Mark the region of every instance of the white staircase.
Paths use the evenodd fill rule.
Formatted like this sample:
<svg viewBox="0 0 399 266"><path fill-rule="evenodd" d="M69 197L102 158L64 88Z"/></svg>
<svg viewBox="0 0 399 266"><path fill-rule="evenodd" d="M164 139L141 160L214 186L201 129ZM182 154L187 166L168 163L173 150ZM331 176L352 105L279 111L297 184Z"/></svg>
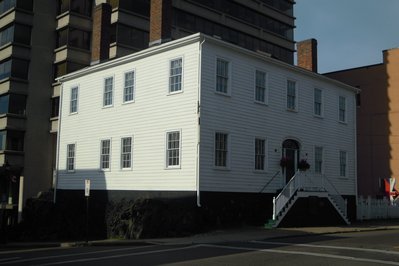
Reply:
<svg viewBox="0 0 399 266"><path fill-rule="evenodd" d="M337 212L347 224L351 224L347 216L347 202L338 192L332 183L324 176L315 177L312 175L302 171L298 171L286 185L277 197L273 198L273 227L277 227L298 199L314 196L322 198L327 198L335 208Z"/></svg>

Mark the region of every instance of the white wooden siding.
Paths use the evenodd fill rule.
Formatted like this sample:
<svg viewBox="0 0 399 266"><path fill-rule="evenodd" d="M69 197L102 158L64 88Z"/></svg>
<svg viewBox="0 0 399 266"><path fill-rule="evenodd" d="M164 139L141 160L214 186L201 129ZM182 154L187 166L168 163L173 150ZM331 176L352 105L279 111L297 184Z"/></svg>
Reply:
<svg viewBox="0 0 399 266"><path fill-rule="evenodd" d="M200 171L200 189L208 191L226 191L259 192L266 183L281 169L279 163L282 153L282 143L285 139L292 138L300 142L301 150L300 158L307 159L311 166L310 173L314 171L314 145L322 146L324 153L324 172L342 194L355 195L355 119L354 92L325 81L321 78L314 78L309 75L305 75L288 67L283 67L221 47L206 41L203 48L202 65L201 98L201 140ZM213 160L215 131L229 132L230 162L229 170L222 171L215 169ZM226 96L215 93L215 62L218 57L229 58L231 78L231 96ZM254 171L254 158L253 141L256 136L264 136L268 141L267 162L268 168L266 173L258 173ZM267 72L268 78L268 105L262 105L254 103L253 91L255 84L254 74L257 68ZM293 80L297 82L298 107L296 112L287 111L286 104L286 87L287 79ZM315 117L313 110L313 92L315 87L323 89L324 118ZM339 178L339 150L346 150L348 154L348 178ZM347 97L347 124L338 123L338 100L340 95ZM274 192L283 186L285 178L280 174L264 192Z"/></svg>
<svg viewBox="0 0 399 266"><path fill-rule="evenodd" d="M175 190L194 191L196 187L196 164L197 138L198 58L198 43L194 43L163 53L156 54L115 67L93 73L63 83L62 98L62 109L59 152L59 166L58 189L84 189L84 179L91 178L93 189L126 190ZM165 132L177 128L181 131L181 143L182 147L181 162L181 169L165 169ZM178 57L183 57L183 92L171 95L168 93L170 60ZM127 136L133 137L132 148L132 170L122 170L120 166L121 138ZM123 103L124 73L135 69L135 101L131 103ZM110 171L100 171L100 139L111 138L111 148ZM113 106L103 108L104 77L114 76ZM76 143L76 171L72 173L66 173L66 144L71 142ZM74 115L69 115L70 89L75 84L79 84L79 113Z"/></svg>

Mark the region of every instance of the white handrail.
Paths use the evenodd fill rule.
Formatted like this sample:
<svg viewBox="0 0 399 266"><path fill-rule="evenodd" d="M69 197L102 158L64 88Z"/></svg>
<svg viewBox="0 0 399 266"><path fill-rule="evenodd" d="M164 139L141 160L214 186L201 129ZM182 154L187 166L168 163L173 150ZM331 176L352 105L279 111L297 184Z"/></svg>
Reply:
<svg viewBox="0 0 399 266"><path fill-rule="evenodd" d="M300 171L297 171L293 177L290 180L279 194L278 196L273 199L274 206L273 211L273 220L275 220L278 215L287 203L293 196L300 186L300 180L299 175L300 177Z"/></svg>
<svg viewBox="0 0 399 266"><path fill-rule="evenodd" d="M275 220L282 210L290 200L300 188L309 189L319 191L326 191L329 195L334 201L346 217L347 215L347 208L345 199L342 197L335 187L327 177L323 175L324 176L316 178L310 175L309 176L298 170L278 195L277 197L273 198L273 220Z"/></svg>

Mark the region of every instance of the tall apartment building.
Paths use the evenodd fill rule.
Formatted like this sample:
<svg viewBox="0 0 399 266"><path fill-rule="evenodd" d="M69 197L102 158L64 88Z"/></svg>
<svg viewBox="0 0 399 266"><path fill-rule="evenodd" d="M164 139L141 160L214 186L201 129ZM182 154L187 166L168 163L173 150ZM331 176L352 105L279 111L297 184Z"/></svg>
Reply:
<svg viewBox="0 0 399 266"><path fill-rule="evenodd" d="M359 195L367 197L367 196L378 197L386 196L383 179L395 178L397 185L399 180L399 93L398 89L399 85L399 48L396 48L383 51L383 62L379 64L363 66L363 67L342 70L325 74L326 76L346 83L357 87L361 90L358 101L357 122L358 187L358 191ZM399 189L398 184L395 189Z"/></svg>
<svg viewBox="0 0 399 266"><path fill-rule="evenodd" d="M154 45L183 37L196 32L201 32L252 50L266 53L289 64L293 63L294 44L293 31L295 27L293 13L294 0L151 0L60 0L56 1L36 0L0 0L0 122L0 166L7 161L12 165L23 167L24 185L24 198L36 195L39 191L48 190L52 185L53 170L55 165L55 151L57 139L60 85L55 82L55 78L96 63L126 55L146 48L150 45Z"/></svg>

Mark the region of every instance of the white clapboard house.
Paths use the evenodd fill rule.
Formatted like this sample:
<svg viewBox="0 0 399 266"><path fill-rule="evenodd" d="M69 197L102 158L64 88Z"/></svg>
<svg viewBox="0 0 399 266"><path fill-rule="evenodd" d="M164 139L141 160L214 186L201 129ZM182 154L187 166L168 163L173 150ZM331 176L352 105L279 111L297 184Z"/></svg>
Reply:
<svg viewBox="0 0 399 266"><path fill-rule="evenodd" d="M88 67L64 76L59 80L62 84L57 160L56 190L59 197L84 190L84 179L91 179L91 192L107 192L107 197L156 197L193 198L199 206L228 198L226 202L255 199L246 207L275 219L275 226L286 219L315 214L321 216L333 212L346 222L355 205L356 191L356 89L347 85L312 72L274 59L264 53L250 51L202 34L195 34L188 37L169 42L123 57ZM302 160L306 160L310 167L307 171L297 171ZM258 206L267 206L263 210Z"/></svg>

